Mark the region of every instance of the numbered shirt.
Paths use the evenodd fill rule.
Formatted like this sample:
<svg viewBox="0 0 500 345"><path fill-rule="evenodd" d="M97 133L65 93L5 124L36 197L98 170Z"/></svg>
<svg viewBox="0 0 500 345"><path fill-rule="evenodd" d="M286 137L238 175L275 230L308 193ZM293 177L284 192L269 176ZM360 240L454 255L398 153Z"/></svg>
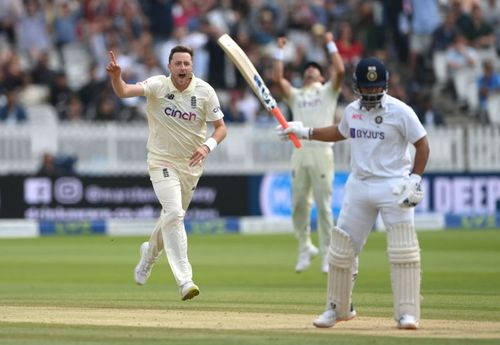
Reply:
<svg viewBox="0 0 500 345"><path fill-rule="evenodd" d="M215 121L224 117L220 108L220 104L214 89L206 82L193 76L190 85L182 92L176 89L170 78L163 75L151 77L140 83L144 88L144 93L147 99L146 111L149 125L149 136L147 144L148 154L148 163L151 168L169 166L174 166L180 169L187 169L190 157L196 148L203 144L206 138L207 128L207 122Z"/></svg>
<svg viewBox="0 0 500 345"><path fill-rule="evenodd" d="M304 88L292 88L290 96L287 100L289 106L292 112L294 121L301 121L305 127L311 127L316 128L330 126L334 123L336 107L339 94L339 90L334 90L330 81L324 84L316 83ZM303 141L304 146L332 146L332 143L320 142L315 141L307 142Z"/></svg>
<svg viewBox="0 0 500 345"><path fill-rule="evenodd" d="M427 133L412 108L399 100L389 95L385 95L382 100L382 107L369 110L361 108L359 100L350 103L346 108L339 126L340 133L346 138L350 138L351 152L351 166L352 174L360 179L372 177L401 177L410 175L412 167L412 158L410 152L410 145L424 137Z"/></svg>

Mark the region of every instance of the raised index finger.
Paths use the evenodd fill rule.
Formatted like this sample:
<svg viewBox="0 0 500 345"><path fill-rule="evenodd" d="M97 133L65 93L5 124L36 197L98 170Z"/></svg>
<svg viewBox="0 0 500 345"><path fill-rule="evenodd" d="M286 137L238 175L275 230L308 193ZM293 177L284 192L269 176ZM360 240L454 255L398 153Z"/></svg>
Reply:
<svg viewBox="0 0 500 345"><path fill-rule="evenodd" d="M110 51L109 53L111 60L113 64L117 64L115 56L113 52L114 51Z"/></svg>

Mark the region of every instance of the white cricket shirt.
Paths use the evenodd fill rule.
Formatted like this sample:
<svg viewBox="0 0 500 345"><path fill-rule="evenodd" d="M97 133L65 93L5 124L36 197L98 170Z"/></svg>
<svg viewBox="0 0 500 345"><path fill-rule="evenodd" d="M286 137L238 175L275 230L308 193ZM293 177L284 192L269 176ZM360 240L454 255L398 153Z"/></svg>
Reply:
<svg viewBox="0 0 500 345"><path fill-rule="evenodd" d="M147 144L148 154L148 164L150 168L172 166L184 170L188 169L189 159L196 148L203 144L206 138L207 122L219 120L223 117L218 98L213 88L206 82L194 76L186 89L181 92L173 85L171 78L163 75L151 77L140 83L144 88L144 93L147 99L146 110L149 128L149 136Z"/></svg>
<svg viewBox="0 0 500 345"><path fill-rule="evenodd" d="M412 164L409 146L427 135L426 131L412 108L396 98L386 94L382 99L382 107L369 110L360 107L360 100L353 101L347 106L339 126L340 133L346 138L350 138L351 152L351 173L359 179L365 179L371 177L402 177L410 175Z"/></svg>
<svg viewBox="0 0 500 345"><path fill-rule="evenodd" d="M334 123L336 107L339 94L339 90L334 90L331 81L324 84L317 82L310 85L304 88L291 88L291 94L286 100L292 112L294 121L301 121L305 127L310 127L317 128L330 126ZM310 146L316 147L320 146L325 147L334 145L330 142L308 141L302 141L302 144L307 147Z"/></svg>

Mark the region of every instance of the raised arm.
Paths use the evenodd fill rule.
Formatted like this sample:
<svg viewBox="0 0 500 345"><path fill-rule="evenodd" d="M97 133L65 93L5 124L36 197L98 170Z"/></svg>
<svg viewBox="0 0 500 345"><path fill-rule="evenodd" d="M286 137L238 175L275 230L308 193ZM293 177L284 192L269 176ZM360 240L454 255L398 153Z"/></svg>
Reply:
<svg viewBox="0 0 500 345"><path fill-rule="evenodd" d="M144 96L144 89L142 85L136 84L128 84L122 79L121 72L121 68L118 64L115 57L113 51L109 51L110 62L105 69L110 77L113 89L116 95L121 98L135 97L140 96Z"/></svg>
<svg viewBox="0 0 500 345"><path fill-rule="evenodd" d="M284 78L284 69L283 56L284 52L283 50L286 43L286 37L279 37L277 40L277 44L278 48L275 53L273 65L273 81L277 84L285 98L289 98L291 91L291 85L288 80Z"/></svg>
<svg viewBox="0 0 500 345"><path fill-rule="evenodd" d="M330 32L326 32L324 37L326 46L330 59L333 68L330 68L330 74L332 86L333 90L336 91L340 90L344 80L345 74L345 67L342 58L339 54L338 49L334 41L334 35Z"/></svg>

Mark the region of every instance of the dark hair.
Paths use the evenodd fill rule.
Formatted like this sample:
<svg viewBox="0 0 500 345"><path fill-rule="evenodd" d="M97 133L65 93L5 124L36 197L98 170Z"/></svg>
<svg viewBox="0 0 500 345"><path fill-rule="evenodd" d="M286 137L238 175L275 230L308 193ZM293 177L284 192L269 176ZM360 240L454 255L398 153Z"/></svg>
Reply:
<svg viewBox="0 0 500 345"><path fill-rule="evenodd" d="M320 64L314 61L310 61L306 63L303 68L303 70L304 72L307 68L312 67L316 68L320 73L323 77L323 69Z"/></svg>
<svg viewBox="0 0 500 345"><path fill-rule="evenodd" d="M178 45L178 46L173 47L169 55L169 63L171 62L174 54L177 53L181 52L182 53L189 53L192 59L193 55L193 50L190 48L186 46Z"/></svg>

